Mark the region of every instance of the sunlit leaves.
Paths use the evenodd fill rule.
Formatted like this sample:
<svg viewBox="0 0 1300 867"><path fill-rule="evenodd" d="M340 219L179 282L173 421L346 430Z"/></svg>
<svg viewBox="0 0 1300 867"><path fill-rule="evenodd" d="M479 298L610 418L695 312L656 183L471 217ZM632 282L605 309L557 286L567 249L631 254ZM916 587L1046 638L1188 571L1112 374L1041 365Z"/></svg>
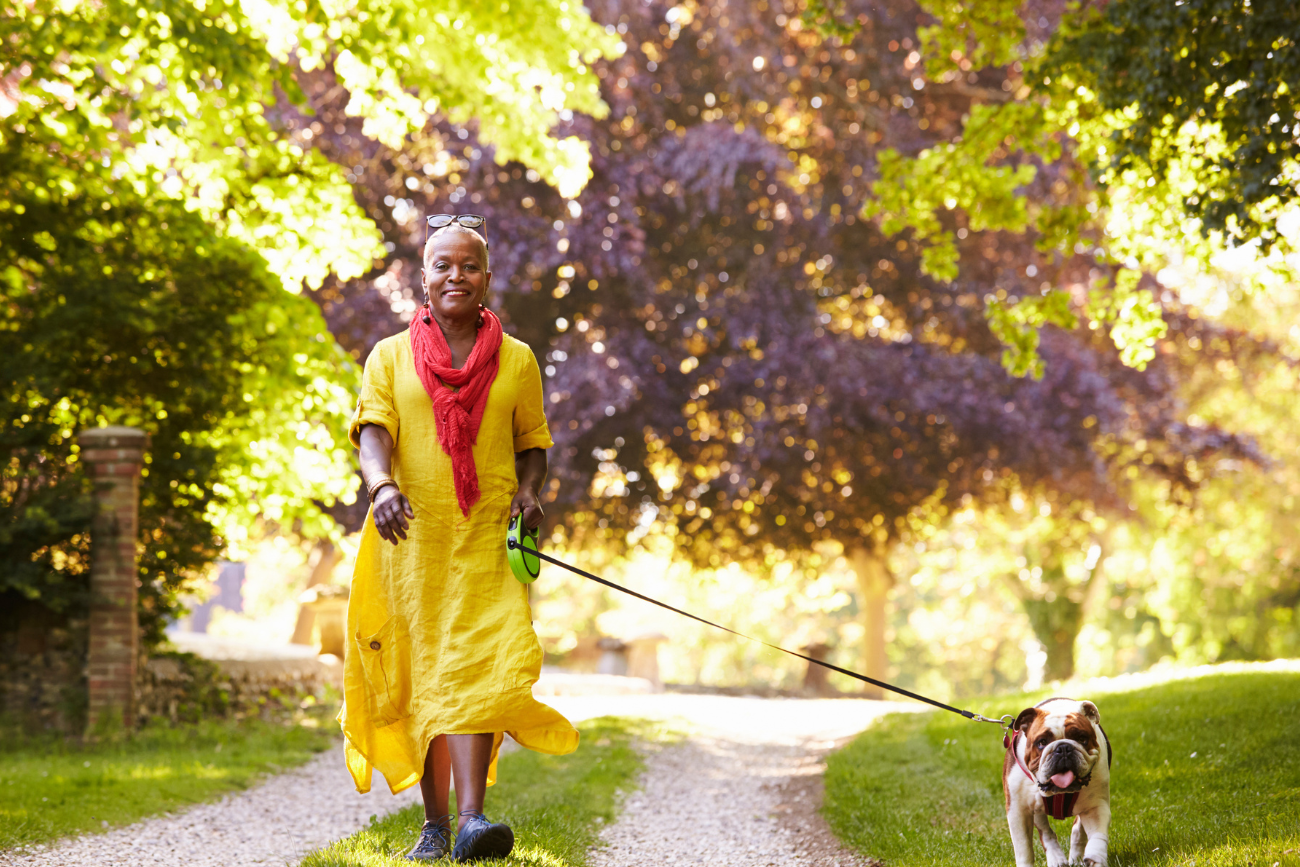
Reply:
<svg viewBox="0 0 1300 867"><path fill-rule="evenodd" d="M1072 312L1068 293L1057 290L1041 296L1028 296L1008 305L995 298L986 299L986 313L990 328L1004 346L1002 357L1003 366L1014 376L1032 375L1035 379L1043 377L1044 363L1038 352L1041 327L1047 323L1069 330L1077 325L1077 316Z"/></svg>
<svg viewBox="0 0 1300 867"><path fill-rule="evenodd" d="M1280 239L1273 224L1279 209L1300 196L1300 154L1294 129L1300 118L1300 43L1300 10L1287 0L1191 0L1166 7L1132 3L1109 4L1098 13L1088 14L1062 34L1043 65L1044 73L1090 89L1104 112L1130 112L1130 120L1111 136L1114 166L1121 171L1131 167L1159 178L1169 176L1179 161L1194 160L1194 182L1181 190L1179 209L1198 221L1204 234L1221 233L1234 245L1258 239L1265 251ZM1214 128L1204 145L1197 129Z"/></svg>
<svg viewBox="0 0 1300 867"><path fill-rule="evenodd" d="M1141 368L1154 358L1156 341L1166 335L1168 328L1163 318L1159 304L1149 293L1138 289L1141 274L1131 269L1119 271L1113 290L1103 285L1091 290L1086 308L1092 328L1110 325L1110 335L1121 351L1121 359L1129 366Z"/></svg>
<svg viewBox="0 0 1300 867"><path fill-rule="evenodd" d="M937 20L935 24L918 28L921 50L926 59L927 72L936 79L945 72L990 66L1007 66L1020 57L1026 30L1020 12L1023 4L1015 0L921 0L920 7Z"/></svg>
<svg viewBox="0 0 1300 867"><path fill-rule="evenodd" d="M53 137L65 161L47 183L66 192L93 184L129 183L143 196L148 188L188 202L231 235L261 252L287 287L318 286L330 272L348 278L364 273L381 253L374 225L356 206L342 175L312 147L310 133L289 140L265 115L284 95L301 100L292 67L312 70L332 58L340 84L350 90L349 114L363 118L365 133L396 148L438 109L462 124L477 118L480 138L497 149L497 158L531 165L567 195L577 194L589 175L589 155L582 142L550 135L561 114L604 112L587 63L618 50L619 40L563 0L518 0L506 15L473 2L434 12L425 3L297 4L267 0L194 5L178 1L154 10L118 0L63 8L48 2L12 7L0 16L0 31L15 60L6 71L15 86L13 105L1 106L14 133Z"/></svg>
<svg viewBox="0 0 1300 867"><path fill-rule="evenodd" d="M18 59L19 97L0 139L7 148L33 148L37 183L66 197L80 192L112 199L114 189L127 184L137 196L160 195L183 201L224 232L260 252L288 289L318 284L330 272L357 274L369 269L378 241L373 225L356 206L341 175L307 144L287 140L266 117L266 107L297 88L285 68L266 53L238 5L169 4L164 12L122 1L60 10L47 3L12 7L0 16L0 31ZM40 99L33 83L50 82L64 97L56 102Z"/></svg>
<svg viewBox="0 0 1300 867"><path fill-rule="evenodd" d="M974 199L994 203L991 227L1034 233L1042 249L1064 259L1093 245L1099 259L1157 271L1174 248L1206 260L1224 246L1259 240L1266 249L1281 239L1272 225L1281 209L1296 198L1300 172L1292 128L1300 116L1293 89L1300 58L1292 32L1297 14L1293 5L1274 1L1261 6L1223 0L1202 0L1170 8L1128 3L1068 11L1056 36L1045 44L1050 20L1021 21L1029 12L1015 4L943 2L922 5L940 23L920 30L928 71L941 82L1003 75L1001 92L990 89L971 110L960 136L903 157L887 155L867 215L880 217L887 232L908 230L924 244L925 269L943 279L954 280L961 269L946 221L970 212L968 202L942 190L958 177L965 188L983 187ZM1089 169L1091 192L1039 207L1025 184L1007 184L1010 169L1036 157L1053 163L1065 155L1055 169L1069 171L1072 162ZM1150 297L1127 294L1114 302L1111 335L1125 359L1140 367L1148 361L1159 311ZM1006 117L1004 146L991 151L977 142L998 116ZM994 324L995 330L1018 338L1007 358L1024 360L1033 350L1023 333ZM1087 318L1095 305L1082 303L1075 311Z"/></svg>
<svg viewBox="0 0 1300 867"><path fill-rule="evenodd" d="M1039 111L1032 105L1014 103L1000 106L974 105L959 140L921 151L913 158L905 158L892 148L879 152L877 168L879 179L872 185L873 198L864 205L863 216L880 218L883 231L895 235L907 229L923 244L922 268L925 273L950 282L959 274L955 235L940 215L960 209L966 215L969 231L1000 230L1023 231L1029 223L1029 203L1021 191L1036 175L1036 166L1023 161L1009 165L1002 163L1021 135L1042 123ZM1034 150L1050 160L1057 148L1031 145Z"/></svg>
<svg viewBox="0 0 1300 867"><path fill-rule="evenodd" d="M114 204L86 196L51 204L11 197L0 210L0 270L14 278L5 285L0 351L13 367L4 402L2 442L10 469L1 506L6 560L37 565L41 575L25 584L46 607L63 608L84 602L84 562L69 571L41 550L64 550L74 561L90 515L77 511L75 434L87 427L118 423L144 428L152 438L141 483L141 619L153 641L184 586L255 518L266 518L319 535L332 531L321 507L354 497L355 479L343 428L357 371L329 337L319 312L309 300L285 294L258 254L214 232L196 215L167 199L144 201L123 192ZM58 238L53 250L36 239ZM30 528L46 525L44 537Z"/></svg>
<svg viewBox="0 0 1300 867"><path fill-rule="evenodd" d="M495 147L499 162L515 160L532 167L568 195L576 195L587 178L587 152L550 134L561 113L582 112L599 118L606 112L588 64L621 51L618 35L595 25L584 9L564 0L513 0L504 7L470 2L433 6L417 0L388 0L351 7L325 2L329 24L323 35L339 53L334 66L341 84L352 94L347 113L366 118L366 133L391 147L400 147L405 135L422 130L431 113L440 112L458 124L476 120L480 141ZM402 38L394 45L394 27Z"/></svg>

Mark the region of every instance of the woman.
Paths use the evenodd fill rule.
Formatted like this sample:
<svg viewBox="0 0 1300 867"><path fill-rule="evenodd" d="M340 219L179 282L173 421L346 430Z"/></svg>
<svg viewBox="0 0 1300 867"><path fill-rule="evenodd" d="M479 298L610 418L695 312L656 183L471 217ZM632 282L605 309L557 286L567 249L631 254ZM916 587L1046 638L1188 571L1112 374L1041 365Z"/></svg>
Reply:
<svg viewBox="0 0 1300 867"><path fill-rule="evenodd" d="M432 234L426 245L422 275L426 301L406 332L380 341L366 361L361 397L349 428L372 504L359 549L347 617L352 642L345 662L345 702L340 718L346 739L347 762L359 792L369 792L372 767L380 770L394 793L420 782L427 820L408 860L434 860L447 854L452 831L447 789L454 774L460 820L453 856L460 861L507 855L513 847L513 832L483 815L484 789L495 781L496 757L505 731L526 748L561 755L577 749L578 733L562 715L533 698L531 689L540 672L542 652L533 629L526 588L513 578L506 559L505 527L516 514L531 528L542 521L539 492L547 471L546 450L552 443L544 414L540 371L528 346L503 334L498 318L481 305L491 284L486 241L477 233L454 222Z"/></svg>

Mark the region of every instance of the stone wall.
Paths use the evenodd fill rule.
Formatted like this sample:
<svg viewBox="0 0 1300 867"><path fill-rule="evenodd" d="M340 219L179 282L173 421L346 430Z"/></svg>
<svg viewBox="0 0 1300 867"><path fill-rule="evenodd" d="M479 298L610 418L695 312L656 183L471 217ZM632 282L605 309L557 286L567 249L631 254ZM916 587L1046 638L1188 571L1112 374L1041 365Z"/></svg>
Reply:
<svg viewBox="0 0 1300 867"><path fill-rule="evenodd" d="M87 620L61 616L33 603L18 602L15 611L6 612L5 628L0 629L0 716L12 723L43 730L77 731L84 727L87 701L86 680Z"/></svg>
<svg viewBox="0 0 1300 867"><path fill-rule="evenodd" d="M331 658L235 660L207 660L192 654L161 652L152 657L142 655L138 663L133 699L135 718L139 724L156 717L174 723L196 722L200 719L254 716L297 703L310 694L318 701L335 700L341 691L341 664ZM88 621L64 618L34 604L23 606L23 618L5 618L8 626L20 621L19 627L0 629L0 723L35 731L40 730L79 734L86 728Z"/></svg>
<svg viewBox="0 0 1300 867"><path fill-rule="evenodd" d="M136 705L140 723L155 717L174 722L192 722L209 717L247 717L294 706L310 695L318 701L333 699L341 693L341 665L332 665L317 658L238 660L207 660L188 653L169 653L149 659L141 666L136 695Z"/></svg>
<svg viewBox="0 0 1300 867"><path fill-rule="evenodd" d="M0 610L0 720L25 727L70 732L127 726L156 716L175 721L257 713L276 703L285 705L306 694L325 698L327 684L341 676L318 658L209 661L190 654L164 653L149 660L140 645L137 610L139 573L137 561L139 478L149 437L141 430L121 426L86 429L79 434L80 458L94 484L96 507L91 533L92 555L87 610L73 617L21 600Z"/></svg>

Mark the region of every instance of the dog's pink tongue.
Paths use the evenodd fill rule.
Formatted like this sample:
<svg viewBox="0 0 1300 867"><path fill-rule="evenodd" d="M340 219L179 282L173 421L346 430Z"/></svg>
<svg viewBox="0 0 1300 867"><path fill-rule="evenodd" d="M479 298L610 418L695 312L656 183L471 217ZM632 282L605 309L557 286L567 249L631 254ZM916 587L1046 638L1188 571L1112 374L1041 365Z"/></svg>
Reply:
<svg viewBox="0 0 1300 867"><path fill-rule="evenodd" d="M1054 775L1050 778L1053 785L1060 789L1064 789L1069 787L1075 779L1075 774L1071 771L1067 771L1062 773Z"/></svg>

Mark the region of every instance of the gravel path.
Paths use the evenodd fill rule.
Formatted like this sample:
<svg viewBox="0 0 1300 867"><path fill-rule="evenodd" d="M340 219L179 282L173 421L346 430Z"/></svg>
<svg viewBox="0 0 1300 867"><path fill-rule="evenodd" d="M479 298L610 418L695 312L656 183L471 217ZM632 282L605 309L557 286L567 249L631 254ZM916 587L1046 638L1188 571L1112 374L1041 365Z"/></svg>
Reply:
<svg viewBox="0 0 1300 867"><path fill-rule="evenodd" d="M319 755L299 768L278 775L248 790L233 793L216 802L196 806L103 833L80 836L20 853L0 852L0 865L19 867L98 867L109 865L199 867L237 867L294 863L308 852L366 826L372 815L387 813L419 800L418 786L395 796L389 794L381 776L376 773L371 794L357 794L345 766L341 746Z"/></svg>
<svg viewBox="0 0 1300 867"><path fill-rule="evenodd" d="M620 819L601 835L608 847L592 852L593 867L659 867L663 865L709 865L713 867L836 867L871 863L839 847L800 788L787 785L794 776L819 776L823 768L818 751L795 747L695 736L684 743L650 754L641 789L628 798Z"/></svg>
<svg viewBox="0 0 1300 867"><path fill-rule="evenodd" d="M917 705L849 700L783 700L671 695L611 697L599 701L582 697L546 699L573 719L603 714L677 719L693 732L680 744L667 747L644 745L647 762L639 790L628 797L620 818L600 835L607 845L592 852L593 867L662 867L666 865L708 865L714 867L865 867L876 864L841 847L819 815L824 754L884 713L917 709Z"/></svg>

